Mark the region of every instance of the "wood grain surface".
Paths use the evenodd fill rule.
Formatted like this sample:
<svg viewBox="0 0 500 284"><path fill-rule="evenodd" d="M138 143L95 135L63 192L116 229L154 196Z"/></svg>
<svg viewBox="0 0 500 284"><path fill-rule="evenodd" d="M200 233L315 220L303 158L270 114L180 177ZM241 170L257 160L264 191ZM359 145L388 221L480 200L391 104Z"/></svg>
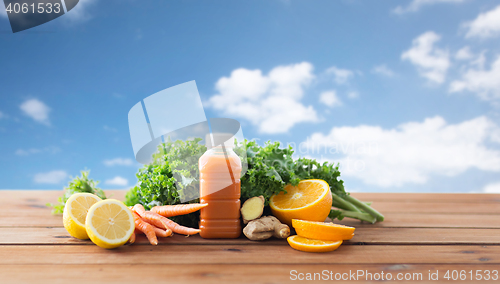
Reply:
<svg viewBox="0 0 500 284"><path fill-rule="evenodd" d="M291 249L285 240L272 239L261 242L251 241L243 237L232 240L206 240L196 236L186 237L178 235L171 238L161 239L158 246L150 246L144 236L139 236L136 243L113 250L103 250L87 240L78 240L69 236L62 224L62 216L52 214L46 203L55 203L63 191L27 191L5 190L0 192L0 205L5 209L0 212L0 267L1 283L241 283L273 283L302 282L293 278L299 273L319 276L316 281L355 282L363 283L377 281L363 277L345 280L324 279L327 272L345 276L355 271L374 274L383 272L402 276L403 280L389 281L395 283L406 283L404 275L423 277L411 282L424 283L455 282L444 278L446 271L483 271L500 271L500 194L454 194L352 193L360 200L373 202L372 206L384 214L387 219L382 223L370 224L348 219L336 222L356 227L355 237L332 253L305 253ZM114 198L123 200L125 191L115 190L106 192ZM429 281L429 272L439 271L438 280ZM500 282L468 279L458 282L467 283Z"/></svg>

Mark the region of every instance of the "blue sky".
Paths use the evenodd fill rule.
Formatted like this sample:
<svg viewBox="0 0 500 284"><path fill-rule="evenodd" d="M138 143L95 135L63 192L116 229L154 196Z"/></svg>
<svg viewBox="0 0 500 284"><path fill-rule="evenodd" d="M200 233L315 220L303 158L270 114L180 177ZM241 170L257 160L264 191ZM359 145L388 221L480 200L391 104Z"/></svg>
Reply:
<svg viewBox="0 0 500 284"><path fill-rule="evenodd" d="M270 139L297 146L300 155L341 163L343 180L350 191L500 192L500 7L498 1L458 0L359 1L278 0L258 1L158 1L80 0L80 4L66 15L53 21L20 33L12 34L7 18L0 12L0 134L3 152L0 158L0 189L60 189L82 169L90 169L92 178L99 180L102 188L128 188L136 183L135 173L140 165L135 161L128 131L127 115L130 108L142 99L163 89L192 80L196 81L208 117L228 117L240 120L246 137L265 141Z"/></svg>

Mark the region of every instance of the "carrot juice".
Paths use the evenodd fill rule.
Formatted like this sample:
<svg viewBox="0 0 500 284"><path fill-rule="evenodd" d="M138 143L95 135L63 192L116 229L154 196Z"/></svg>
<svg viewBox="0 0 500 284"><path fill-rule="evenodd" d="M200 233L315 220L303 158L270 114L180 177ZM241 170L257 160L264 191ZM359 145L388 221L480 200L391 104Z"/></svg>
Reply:
<svg viewBox="0 0 500 284"><path fill-rule="evenodd" d="M200 184L200 204L208 203L208 205L200 210L200 236L204 238L237 238L241 235L240 212L240 176L242 169L241 160L232 149L232 147L224 146L217 146L207 151L199 160Z"/></svg>

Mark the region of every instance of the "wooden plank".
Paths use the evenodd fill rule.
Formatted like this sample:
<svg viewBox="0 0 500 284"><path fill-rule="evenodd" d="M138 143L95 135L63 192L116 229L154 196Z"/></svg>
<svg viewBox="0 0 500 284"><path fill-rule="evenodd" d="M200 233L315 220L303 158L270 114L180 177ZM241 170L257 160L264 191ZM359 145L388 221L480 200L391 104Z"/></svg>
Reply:
<svg viewBox="0 0 500 284"><path fill-rule="evenodd" d="M440 202L428 203L422 202L420 203L405 201L399 202L375 202L372 206L380 212L384 214L391 213L407 213L430 214L440 213L445 214L477 215L492 214L496 215L500 214L500 203L495 203L491 202L487 203L468 203L462 202L452 203ZM40 201L34 202L29 202L20 200L8 205L3 205L4 210L0 211L0 217L11 217L23 214L28 217L38 215L50 215L52 210Z"/></svg>
<svg viewBox="0 0 500 284"><path fill-rule="evenodd" d="M394 202L376 201L371 206L383 214L392 213L407 213L430 214L440 213L447 214L465 214L467 215L472 214L476 215L481 214L494 214L498 215L500 212L500 203L493 202L475 203L469 203L461 201L452 203L448 202L431 202L423 201L419 202L409 201Z"/></svg>
<svg viewBox="0 0 500 284"><path fill-rule="evenodd" d="M374 203L374 207L381 211L386 217L386 221L368 226L383 227L449 227L462 228L466 227L473 228L500 228L500 219L496 217L500 210L500 206L493 202L466 204L462 199L461 203L454 204L445 202L423 203L403 201L395 203L385 202ZM0 204L3 203L4 209L0 213L0 227L62 227L61 216L55 216L50 214L51 209L44 205L50 200L55 200L62 191L0 191ZM347 219L341 223L358 227L367 226L355 220ZM109 191L108 193L119 199L123 198L125 191ZM473 194L469 196L481 197L485 194ZM421 194L416 196L427 196L430 194Z"/></svg>
<svg viewBox="0 0 500 284"><path fill-rule="evenodd" d="M56 191L54 190L41 191L35 190L0 190L0 206L2 206L4 212L0 212L0 227L62 227L62 214L56 215L51 214L52 209L46 206L47 203L56 203L58 197L62 195L63 191L61 190ZM122 190L113 190L111 191L106 191L106 195L123 201L126 191Z"/></svg>
<svg viewBox="0 0 500 284"><path fill-rule="evenodd" d="M349 241L344 242L345 245L353 245L360 244L373 245L396 244L423 244L427 245L434 244L447 244L454 245L459 244L466 245L470 244L479 245L493 245L500 244L500 229L467 229L445 228L374 228L365 227L356 229L356 235ZM44 245L48 244L75 245L93 245L89 240L79 240L71 237L64 228L44 228L0 228L0 245ZM257 242L251 241L242 236L238 239L229 239L211 240L203 239L197 235L186 238L185 236L175 235L171 238L165 239L160 238L160 244L177 245L257 245L288 245L286 241L272 238L262 242ZM150 244L144 236L138 236L136 244L145 245Z"/></svg>
<svg viewBox="0 0 500 284"><path fill-rule="evenodd" d="M0 245L82 245L95 245L89 240L81 240L71 237L64 228L59 227L49 228L0 228ZM176 233L173 237L165 238L159 238L159 245L245 245L250 244L254 245L259 243L263 245L288 245L285 239L270 239L263 242L256 242L248 240L245 236L237 239L204 239L197 235L187 237ZM144 235L138 235L134 245L150 245L148 241Z"/></svg>
<svg viewBox="0 0 500 284"><path fill-rule="evenodd" d="M23 205L27 206L34 205L46 207L44 206L48 203L57 203L59 197L63 195L64 191L62 190L0 190L0 206L8 206L12 205L16 206ZM125 199L126 190L106 190L105 192L107 197L116 199L121 200Z"/></svg>
<svg viewBox="0 0 500 284"><path fill-rule="evenodd" d="M266 246L264 250L262 245L197 245L169 245L151 246L141 245L123 246L113 250L106 250L96 246L58 245L20 245L5 245L0 247L0 255L9 256L0 259L0 265L16 264L126 264L267 264L382 264L404 263L409 264L429 264L436 263L459 264L500 264L500 246L468 246L456 245L452 246L434 245L430 246L420 245L392 245L362 246L358 245L342 246L332 253L308 253L297 251L288 246Z"/></svg>
<svg viewBox="0 0 500 284"><path fill-rule="evenodd" d="M443 202L454 203L458 202L471 203L487 203L491 202L496 203L500 203L500 194L478 193L399 193L395 192L379 193L367 193L353 192L351 195L362 201L385 202L402 202L419 203L423 202L426 203Z"/></svg>
<svg viewBox="0 0 500 284"><path fill-rule="evenodd" d="M411 213L407 214L403 213L384 213L385 219L383 222L379 222L375 224L371 224L352 219L346 218L341 221L335 219L335 223L351 226L358 228L364 227L383 228L393 227L394 228L400 227L427 228L500 228L500 218L496 215L473 215L451 214L421 214Z"/></svg>
<svg viewBox="0 0 500 284"><path fill-rule="evenodd" d="M469 271L473 271L472 277L476 277L475 272L481 270L480 277L485 277L485 270L500 270L500 266L483 264L478 265L420 264L410 265L406 264L370 265L354 265L338 264L334 266L321 264L309 265L305 264L283 265L278 264L254 265L237 265L233 264L221 265L184 265L176 264L164 265L158 264L92 265L10 265L0 266L0 274L6 283L70 283L74 284L83 283L181 283L266 283L294 283L309 276L316 277L316 281L333 281L343 283L359 282L363 283L380 282L374 279L381 279L383 273L385 281L388 277L394 279L406 277L416 282L429 281L429 271L434 274L437 270L438 280L431 283L451 282L444 277L447 270L466 271L464 283L472 283ZM495 277L493 272L489 272L490 277ZM339 280L344 277L345 281Z"/></svg>
<svg viewBox="0 0 500 284"><path fill-rule="evenodd" d="M349 242L356 244L424 244L428 245L437 244L446 244L450 245L467 244L500 245L500 229L493 229L439 228L358 228L355 232L355 236Z"/></svg>
<svg viewBox="0 0 500 284"><path fill-rule="evenodd" d="M500 204L500 194L476 194L444 193L352 193L353 196L364 201L373 201L375 208L383 203L404 203L408 204L417 203L417 204L432 203L486 203ZM57 198L63 194L63 190L0 190L0 204L2 207L12 205L16 207L22 205L29 207L32 206L44 206L48 203L57 203ZM124 200L126 190L106 190L106 195L119 200Z"/></svg>
<svg viewBox="0 0 500 284"><path fill-rule="evenodd" d="M50 210L47 214L47 212L39 214L34 214L27 212L20 211L20 213L16 216L4 217L6 216L0 218L0 227L63 227L62 215L60 216L55 216L50 214Z"/></svg>
<svg viewBox="0 0 500 284"><path fill-rule="evenodd" d="M374 200L373 206L387 217L385 222L378 224L387 227L475 227L474 224L482 228L500 228L500 222L495 222L494 217L472 217L468 215L495 215L500 213L500 202L492 201L491 197L497 195L472 194L383 194L364 193L358 194L361 200ZM61 226L60 217L51 215L51 210L45 203L57 201L57 197L61 195L63 191L0 191L0 205L5 209L0 212L0 227L18 226L22 227L31 226ZM123 201L125 190L106 191L108 195ZM377 201L371 197L391 196L383 201ZM356 221L348 221L352 226L360 223ZM466 215L468 216L443 216L448 214ZM417 214L413 216L403 214ZM402 199L397 202L397 198ZM430 214L436 215L431 217Z"/></svg>
<svg viewBox="0 0 500 284"><path fill-rule="evenodd" d="M376 228L403 227L426 228L435 228L439 227L448 228L500 228L500 218L496 215L439 214L393 213L384 213L385 221L374 224L365 223L358 220L346 218L341 221L335 219L335 223L351 226L358 228L365 227ZM31 211L20 211L18 216L0 217L0 227L63 227L61 215L54 216L50 214L50 210L42 213L35 213Z"/></svg>

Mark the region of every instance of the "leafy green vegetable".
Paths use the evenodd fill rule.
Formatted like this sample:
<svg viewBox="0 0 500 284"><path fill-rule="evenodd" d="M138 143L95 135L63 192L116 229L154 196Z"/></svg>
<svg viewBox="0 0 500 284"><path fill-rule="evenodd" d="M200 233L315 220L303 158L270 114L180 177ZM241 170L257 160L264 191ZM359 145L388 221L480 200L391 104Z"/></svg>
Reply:
<svg viewBox="0 0 500 284"><path fill-rule="evenodd" d="M266 199L266 206L271 195L283 191L284 185L289 184L296 185L300 180L307 179L320 179L325 181L329 184L332 194L333 206L344 210L332 210L330 215L331 219L337 219L341 220L345 217L353 218L373 223L384 220L384 216L368 205L349 195L344 188L343 181L339 179L340 175L339 166L329 162L320 163L314 159L302 158L295 160L291 159L294 152L291 146L283 149L279 148L279 142L266 142L264 147L260 147L254 142L247 142L248 168L250 169L242 179L242 200L255 196L263 195ZM254 171L249 171L253 168L257 169Z"/></svg>
<svg viewBox="0 0 500 284"><path fill-rule="evenodd" d="M168 141L158 146L158 150L153 156L153 160L152 164L143 166L136 175L138 179L138 184L127 193L125 199L125 205L132 206L140 202L148 210L153 207L159 205L171 205L180 204L182 195L189 199L190 193L199 191L199 179L198 160L208 148L200 144L201 139L184 141L178 140L174 142ZM197 226L199 213L195 212L190 214L171 218L182 225ZM176 177L183 181L178 185L182 188L178 190L175 184ZM195 199L188 203L198 203L200 199Z"/></svg>
<svg viewBox="0 0 500 284"><path fill-rule="evenodd" d="M58 198L58 204L52 204L50 203L46 206L53 207L52 214L58 214L63 213L64 208L65 204L69 197L75 193L90 193L94 194L98 196L102 199L106 199L105 193L100 189L95 186L99 183L88 178L88 176L90 171L81 171L81 177L75 177L69 184L65 189L64 195Z"/></svg>
<svg viewBox="0 0 500 284"><path fill-rule="evenodd" d="M267 206L272 195L283 192L286 184L296 185L303 179L323 179L329 184L333 199L333 205L341 210L332 210L330 214L331 219L336 218L340 220L345 217L354 218L372 223L383 220L383 216L368 205L356 199L345 192L338 165L326 162L322 164L313 159L301 158L294 160L292 156L294 152L293 147L281 148L279 142L266 142L264 146L260 146L254 141L245 141L241 144L236 143L234 151L242 156L246 150L246 160L242 161L248 168L246 174L241 177L241 203L250 197L263 195ZM156 205L179 204L181 200L179 194L187 194L193 190L199 190L199 174L197 161L206 150L206 147L198 143L201 139L190 141L168 141L159 146L159 150L153 157L153 164L144 166L137 174L139 183L127 193L125 203L130 206L140 202L148 209ZM185 216L180 216L174 220L186 226L197 226L199 216L196 212ZM174 176L183 182L178 184L181 188L177 191ZM195 203L200 201L197 199L190 202Z"/></svg>
<svg viewBox="0 0 500 284"><path fill-rule="evenodd" d="M265 205L268 205L269 200L272 195L284 192L284 186L290 183L296 186L301 179L295 175L296 165L292 158L293 150L291 146L284 149L279 148L280 142L266 142L263 148L254 141L246 141L242 144L235 147L235 152L247 151L247 161L248 169L245 175L241 179L241 201L242 203L249 198L262 195L265 199Z"/></svg>

